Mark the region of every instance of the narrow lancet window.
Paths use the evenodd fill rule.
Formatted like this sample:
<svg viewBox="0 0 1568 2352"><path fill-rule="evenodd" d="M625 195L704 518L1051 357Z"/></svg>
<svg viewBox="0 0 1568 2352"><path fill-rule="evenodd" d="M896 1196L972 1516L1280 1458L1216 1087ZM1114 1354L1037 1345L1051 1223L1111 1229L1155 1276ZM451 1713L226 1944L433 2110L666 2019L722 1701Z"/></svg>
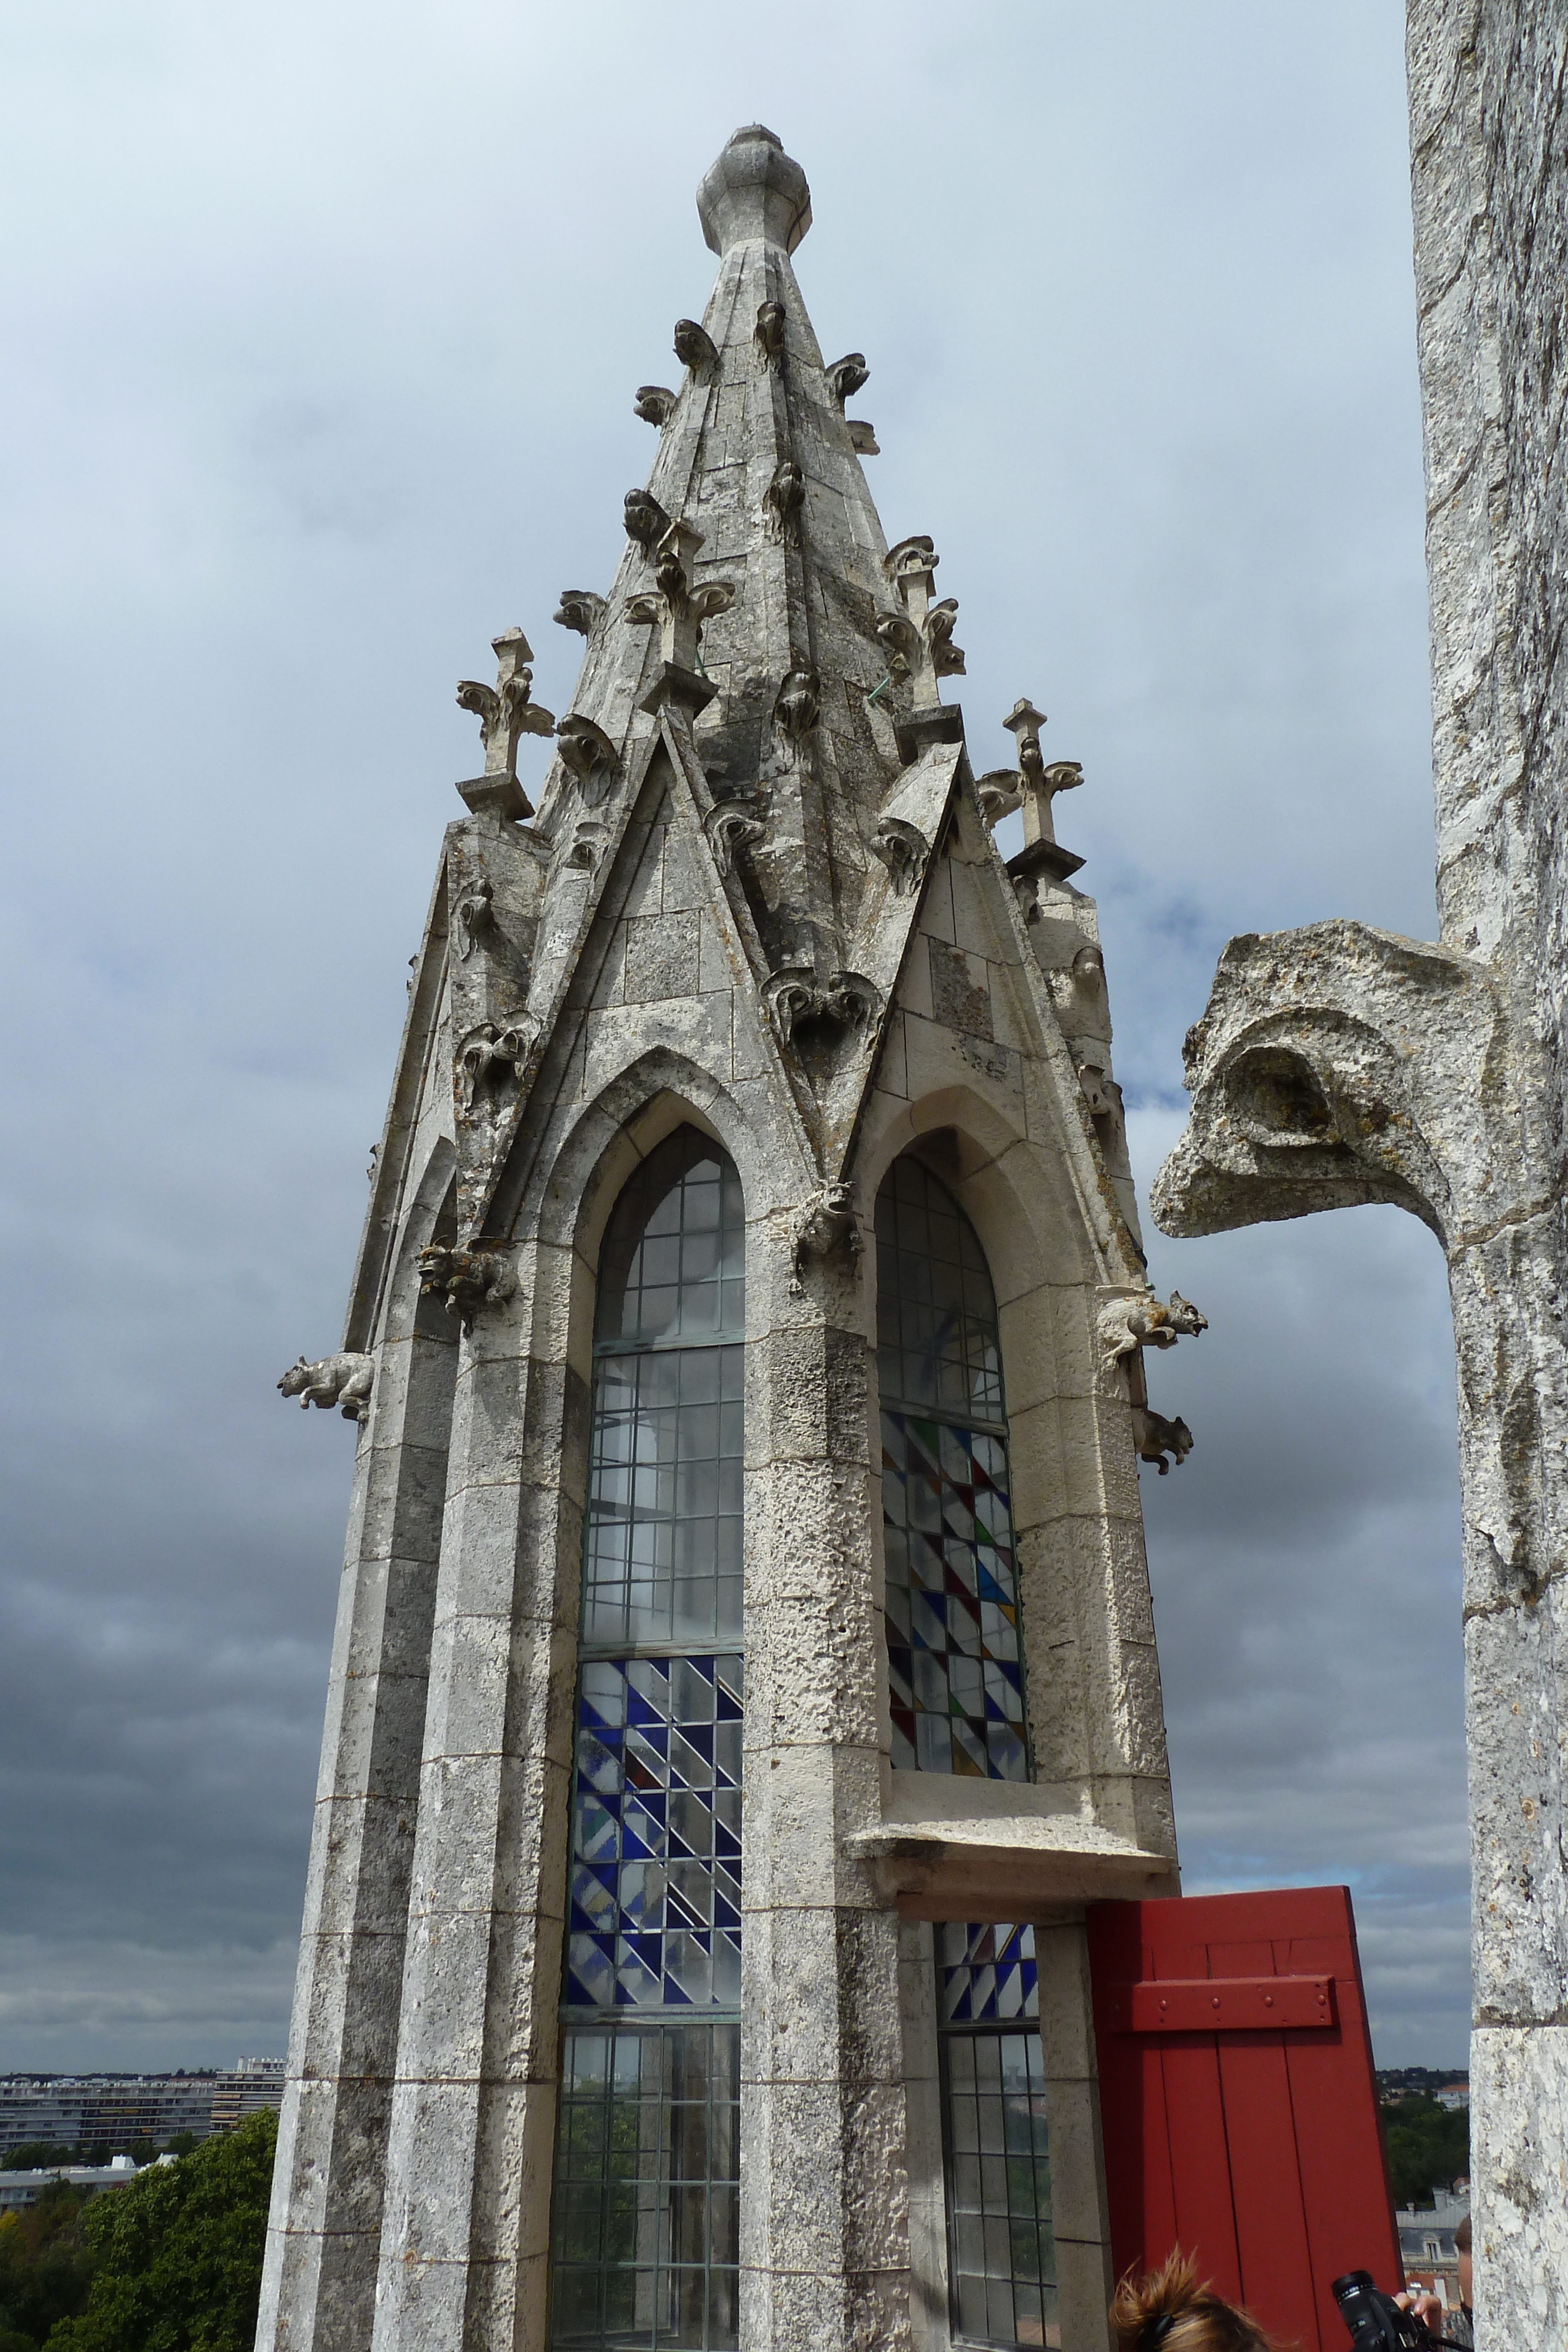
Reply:
<svg viewBox="0 0 1568 2352"><path fill-rule="evenodd" d="M919 1161L906 1156L895 1161L880 1189L875 1213L887 1633L894 1766L1009 1780L1028 1778L1007 1430L995 1294L979 1241L955 1200Z"/></svg>
<svg viewBox="0 0 1568 2352"><path fill-rule="evenodd" d="M717 2352L737 2343L742 1684L741 1520L744 1217L736 1169L710 1139L684 1127L653 1154L620 1196L601 1249L563 2000L561 2102L554 2197L550 2336L559 2352L636 2345L653 2352Z"/></svg>
<svg viewBox="0 0 1568 2352"><path fill-rule="evenodd" d="M1027 1924L951 1924L936 1927L941 2070L944 2095L951 2319L956 2340L990 2346L1061 2347L1034 1929Z"/></svg>

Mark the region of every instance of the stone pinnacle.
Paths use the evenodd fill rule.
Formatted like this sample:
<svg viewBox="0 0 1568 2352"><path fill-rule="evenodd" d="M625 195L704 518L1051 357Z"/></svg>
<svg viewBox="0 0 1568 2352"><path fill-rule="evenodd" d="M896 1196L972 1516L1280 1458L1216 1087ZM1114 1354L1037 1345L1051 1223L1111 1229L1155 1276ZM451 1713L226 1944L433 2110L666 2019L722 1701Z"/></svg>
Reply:
<svg viewBox="0 0 1568 2352"><path fill-rule="evenodd" d="M761 125L755 124L737 129L700 184L696 202L706 240L711 251L722 255L742 242L759 239L780 247L791 254L808 231L811 219L809 187L802 168L785 153L778 136Z"/></svg>

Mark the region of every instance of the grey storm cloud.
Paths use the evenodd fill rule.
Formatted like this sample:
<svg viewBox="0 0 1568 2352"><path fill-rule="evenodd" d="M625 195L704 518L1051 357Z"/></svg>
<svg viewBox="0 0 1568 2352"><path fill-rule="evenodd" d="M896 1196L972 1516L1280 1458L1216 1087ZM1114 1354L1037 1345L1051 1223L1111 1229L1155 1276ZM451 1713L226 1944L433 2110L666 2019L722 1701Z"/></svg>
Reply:
<svg viewBox="0 0 1568 2352"><path fill-rule="evenodd" d="M620 500L653 457L631 394L673 371L673 320L701 310L711 276L692 193L728 131L760 116L806 166L817 220L798 268L823 344L868 353L873 486L890 535L933 533L968 657L961 694L977 767L1011 756L999 718L1025 692L1089 780L1060 814L1098 898L1143 1181L1180 1123L1180 1044L1227 935L1343 912L1417 934L1433 928L1420 464L1399 11L1332 0L1305 14L1225 5L797 6L787 40L757 4L565 11L497 0L287 0L249 16L178 0L65 0L0 22L5 464L1 480L7 1143L0 1171L6 1298L0 1570L0 2066L212 2063L284 2045L352 1438L338 1420L284 1410L273 1384L295 1354L334 1345L441 827L476 747L451 691L514 622L536 646L539 700L566 709L581 646L549 622L559 588L607 583L621 543ZM1462 2060L1468 2000L1451 1360L1438 1255L1415 1226L1370 1213L1150 1250L1156 1279L1198 1298L1212 1328L1155 1369L1155 1402L1197 1431L1193 1458L1145 1493L1187 1885L1349 1880L1355 1888L1380 2058Z"/></svg>

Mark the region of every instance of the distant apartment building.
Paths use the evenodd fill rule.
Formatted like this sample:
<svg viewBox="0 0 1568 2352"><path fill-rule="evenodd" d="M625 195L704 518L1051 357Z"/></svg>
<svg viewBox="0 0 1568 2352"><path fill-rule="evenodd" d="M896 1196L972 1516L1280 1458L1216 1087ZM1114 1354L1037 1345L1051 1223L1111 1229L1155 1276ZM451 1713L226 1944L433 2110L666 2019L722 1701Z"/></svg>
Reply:
<svg viewBox="0 0 1568 2352"><path fill-rule="evenodd" d="M281 2105L283 2061L241 2058L233 2070L141 2075L98 2074L75 2075L14 2074L0 2076L0 2167L5 2165L8 2151L32 2143L71 2147L109 2147L112 2154L142 2138L161 2144L178 2133L190 2133L198 2137L230 2128L261 2106Z"/></svg>
<svg viewBox="0 0 1568 2352"><path fill-rule="evenodd" d="M121 2155L104 2167L73 2167L0 2171L0 2214L19 2210L36 2201L58 2181L90 2193L123 2185L138 2177L138 2168L131 2158ZM176 2160L171 2158L161 2160L171 2163Z"/></svg>
<svg viewBox="0 0 1568 2352"><path fill-rule="evenodd" d="M1445 2310L1457 2309L1459 2304L1457 2249L1453 2234L1470 2210L1468 2191L1439 2189L1432 2209L1400 2209L1396 2215L1406 2287L1436 2293Z"/></svg>

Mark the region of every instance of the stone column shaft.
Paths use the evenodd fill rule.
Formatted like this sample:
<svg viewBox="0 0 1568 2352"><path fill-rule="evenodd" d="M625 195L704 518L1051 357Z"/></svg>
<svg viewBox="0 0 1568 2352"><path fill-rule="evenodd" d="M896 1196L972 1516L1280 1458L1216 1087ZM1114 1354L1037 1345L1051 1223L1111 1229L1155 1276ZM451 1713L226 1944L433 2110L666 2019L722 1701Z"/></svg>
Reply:
<svg viewBox="0 0 1568 2352"><path fill-rule="evenodd" d="M369 2340L380 2233L382 2181L393 2067L424 1719L455 1338L436 1327L385 1341L379 1354L371 1420L361 1438L334 1649L257 2339L259 2352L348 2352Z"/></svg>
<svg viewBox="0 0 1568 2352"><path fill-rule="evenodd" d="M511 1305L485 1311L465 1346L458 1376L409 1920L373 2343L444 2352L542 2342L557 2074L557 2034L580 1542L586 1392L564 1354L545 1364L528 1353L534 1281L545 1253L533 1253Z"/></svg>
<svg viewBox="0 0 1568 2352"><path fill-rule="evenodd" d="M880 1815L878 1692L883 1675L881 1593L873 1589L875 1477L867 1453L867 1345L861 1333L779 1316L778 1328L750 1339L747 1355L747 1648L741 2272L742 2340L748 2352L797 2352L797 2347L908 2345L908 2200L897 1920L860 1868L841 1859L842 1839Z"/></svg>

